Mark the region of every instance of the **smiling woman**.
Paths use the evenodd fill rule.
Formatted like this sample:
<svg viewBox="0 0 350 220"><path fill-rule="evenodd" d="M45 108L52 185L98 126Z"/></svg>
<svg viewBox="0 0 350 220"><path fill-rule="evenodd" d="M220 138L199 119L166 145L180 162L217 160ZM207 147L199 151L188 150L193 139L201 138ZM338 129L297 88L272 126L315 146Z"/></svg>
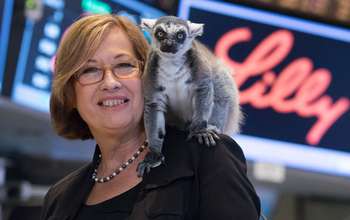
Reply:
<svg viewBox="0 0 350 220"><path fill-rule="evenodd" d="M135 24L123 17L114 18L112 16L101 19L101 16L95 15L87 17L90 19L82 19L71 26L72 31L68 31L61 43L56 55L53 85L50 102L50 109L52 120L55 130L59 135L69 139L91 139L93 137L85 121L81 119L80 114L75 110L76 98L74 90L74 84L76 79L75 75L79 69L90 64L97 64L91 59L97 48L112 28L119 28L123 30L129 41L131 41L131 46L135 52L135 57L124 55L124 59L128 59L132 58L145 61L148 48L148 44L142 33ZM143 65L140 65L140 72L142 72ZM119 57L119 61L123 59Z"/></svg>
<svg viewBox="0 0 350 220"><path fill-rule="evenodd" d="M126 128L128 127L142 131L143 127L142 118L144 105L144 101L141 89L140 68L132 68L127 77L121 79L116 75L119 71L113 71L114 68L107 67L105 71L101 71L102 75L101 79L93 83L83 84L78 80L75 81L76 103L77 110L82 118L87 124L97 142L105 140L108 133L119 140L128 136L129 132ZM113 27L103 39L96 51L87 62L88 66L94 65L101 66L119 66L114 63L125 63L131 59L138 58L133 48L133 45L126 34L119 27ZM86 73L77 78L80 79L88 73ZM81 69L86 69L85 64ZM114 132L117 128L120 132ZM119 103L119 105L114 105L114 103Z"/></svg>
<svg viewBox="0 0 350 220"><path fill-rule="evenodd" d="M141 176L137 176L137 166L149 151L143 120L144 98L141 83L144 64L147 60L148 43L139 27L122 16L103 14L84 17L73 24L62 41L57 53L50 105L52 123L58 135L68 139L95 139L97 143L95 153L92 162L72 173L53 186L46 195L43 206L41 219L73 219L77 220L102 219L132 219L136 220L157 219L225 219L248 220L259 219L260 201L246 174L245 158L241 149L230 137L221 134L215 148L201 147L195 139L187 141L188 132L168 127L164 141L163 154L167 158L166 163L152 168L151 172Z"/></svg>

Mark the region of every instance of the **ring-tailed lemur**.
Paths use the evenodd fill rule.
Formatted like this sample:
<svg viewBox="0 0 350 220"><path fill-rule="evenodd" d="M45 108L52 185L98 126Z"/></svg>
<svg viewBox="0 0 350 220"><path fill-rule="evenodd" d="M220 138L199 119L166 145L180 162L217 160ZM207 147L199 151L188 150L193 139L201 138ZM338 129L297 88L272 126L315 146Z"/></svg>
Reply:
<svg viewBox="0 0 350 220"><path fill-rule="evenodd" d="M145 104L144 118L145 128L149 143L149 152L143 161L138 164L139 177L143 175L145 169L149 172L151 167L155 166L164 160L162 153L162 146L165 133L165 123L172 124L190 132L188 139L194 136L199 138L201 144L205 142L208 146L216 144L214 139L218 139L217 133L224 133L230 135L237 133L242 119L239 103L237 87L233 80L233 71L228 67L208 49L194 38L203 34L203 24L197 24L172 16L167 16L157 19L142 19L141 27L150 33L151 45L149 50L148 59L142 78L142 85L146 103Z"/></svg>

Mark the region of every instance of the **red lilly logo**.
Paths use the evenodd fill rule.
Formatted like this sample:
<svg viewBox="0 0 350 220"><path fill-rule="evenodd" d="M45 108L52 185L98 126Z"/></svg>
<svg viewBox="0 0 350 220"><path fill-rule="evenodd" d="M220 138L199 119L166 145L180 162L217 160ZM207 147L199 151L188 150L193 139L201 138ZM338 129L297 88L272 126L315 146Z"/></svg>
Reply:
<svg viewBox="0 0 350 220"><path fill-rule="evenodd" d="M251 77L257 76L261 75L261 79L256 81L246 89L240 91L240 104L249 104L255 108L262 109L270 107L277 112L285 114L288 113L295 113L302 117L316 117L317 120L310 129L306 136L306 142L311 145L317 145L330 127L346 112L350 109L350 100L346 97L340 97L335 103L329 95L324 94L331 82L332 76L331 72L324 68L313 70L313 61L305 56L297 59L289 63L278 75L271 70L284 60L291 50L293 46L294 40L293 34L287 30L279 30L272 33L263 40L247 57L243 62L236 62L229 57L228 52L231 47L238 43L249 41L252 36L250 28L238 28L225 33L218 41L215 47L215 54L224 60L224 62L234 69L236 73L234 77L237 86L240 87Z"/></svg>

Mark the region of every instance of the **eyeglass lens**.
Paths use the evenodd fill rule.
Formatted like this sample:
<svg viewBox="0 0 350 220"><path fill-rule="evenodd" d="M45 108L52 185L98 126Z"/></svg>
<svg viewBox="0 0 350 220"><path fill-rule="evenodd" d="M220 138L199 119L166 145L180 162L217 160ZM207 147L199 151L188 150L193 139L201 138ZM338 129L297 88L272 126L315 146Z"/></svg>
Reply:
<svg viewBox="0 0 350 220"><path fill-rule="evenodd" d="M83 84L87 84L97 82L102 80L104 76L104 72L108 69L112 71L117 78L127 78L132 77L138 74L140 70L140 65L139 61L134 59L135 60L131 60L121 61L114 64L110 67L92 66L85 67L81 69L81 70L77 72L78 81Z"/></svg>

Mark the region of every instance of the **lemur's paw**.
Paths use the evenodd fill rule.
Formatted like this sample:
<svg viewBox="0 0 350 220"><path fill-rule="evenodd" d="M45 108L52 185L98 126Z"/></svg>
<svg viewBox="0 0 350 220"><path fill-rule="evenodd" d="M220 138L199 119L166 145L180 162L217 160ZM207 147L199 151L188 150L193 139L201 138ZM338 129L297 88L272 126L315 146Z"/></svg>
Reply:
<svg viewBox="0 0 350 220"><path fill-rule="evenodd" d="M145 171L148 173L149 173L151 168L154 168L158 166L163 163L164 163L164 156L161 154L157 154L150 152L148 152L145 157L143 161L139 162L138 166L137 167L138 175L139 177L143 176Z"/></svg>
<svg viewBox="0 0 350 220"><path fill-rule="evenodd" d="M208 125L207 127L198 128L193 128L191 124L189 131L190 133L187 139L188 140L192 138L193 136L197 137L200 144L203 144L204 141L207 146L215 146L216 144L215 139L221 139L216 135L221 132L220 131L217 127L212 125Z"/></svg>

